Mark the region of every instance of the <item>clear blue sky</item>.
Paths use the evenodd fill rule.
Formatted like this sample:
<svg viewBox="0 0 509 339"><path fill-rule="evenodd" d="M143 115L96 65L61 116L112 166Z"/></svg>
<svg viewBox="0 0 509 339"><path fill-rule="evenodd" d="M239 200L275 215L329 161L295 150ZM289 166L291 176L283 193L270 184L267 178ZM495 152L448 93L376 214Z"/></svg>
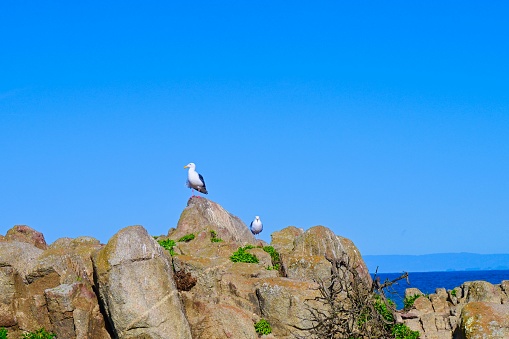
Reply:
<svg viewBox="0 0 509 339"><path fill-rule="evenodd" d="M187 163L194 161L207 182L208 197L248 224L258 214L265 225L260 238L270 242L270 234L292 224L305 229L320 224L355 242L362 254L422 254L444 252L509 253L509 5L504 1L321 1L138 2L3 1L0 7L0 234L17 224L26 224L45 234L48 244L62 237L92 236L104 242L126 225L142 224L153 235L166 234L176 223L191 193L185 186Z"/></svg>

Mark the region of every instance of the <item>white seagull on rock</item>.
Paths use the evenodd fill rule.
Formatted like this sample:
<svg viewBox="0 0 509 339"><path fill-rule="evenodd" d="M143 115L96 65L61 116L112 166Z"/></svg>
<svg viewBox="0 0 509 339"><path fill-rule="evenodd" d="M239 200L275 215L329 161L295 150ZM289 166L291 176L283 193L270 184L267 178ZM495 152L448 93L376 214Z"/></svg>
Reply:
<svg viewBox="0 0 509 339"><path fill-rule="evenodd" d="M259 234L263 229L263 225L261 221L259 216L256 216L254 220L251 222L250 227L251 232L255 235Z"/></svg>
<svg viewBox="0 0 509 339"><path fill-rule="evenodd" d="M197 173L195 169L196 167L194 163L190 163L187 165L183 167L185 168L189 168L188 173L187 186L193 190L193 189L204 194L208 194L208 191L206 189L206 185L204 179L201 174ZM193 191L193 195L194 197L194 193Z"/></svg>

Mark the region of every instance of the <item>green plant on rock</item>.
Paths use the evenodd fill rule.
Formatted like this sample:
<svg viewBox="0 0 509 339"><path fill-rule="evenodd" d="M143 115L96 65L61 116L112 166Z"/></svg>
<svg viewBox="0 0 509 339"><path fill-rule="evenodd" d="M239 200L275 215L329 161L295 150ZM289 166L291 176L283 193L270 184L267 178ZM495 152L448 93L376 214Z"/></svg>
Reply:
<svg viewBox="0 0 509 339"><path fill-rule="evenodd" d="M360 305L363 310L359 315L357 320L357 324L360 328L366 324L374 320L379 322L385 329L390 329L391 324L394 323L394 316L393 312L396 307L395 303L390 299L386 298L382 298L379 294L372 294L368 303L364 305ZM376 312L372 312L373 309Z"/></svg>
<svg viewBox="0 0 509 339"><path fill-rule="evenodd" d="M395 305L393 301L389 299L383 300L383 298L379 295L375 295L374 306L374 307L377 312L387 324L391 324L394 323L394 319L393 310L395 310Z"/></svg>
<svg viewBox="0 0 509 339"><path fill-rule="evenodd" d="M169 251L171 256L173 256L177 253L175 253L173 248L176 244L176 242L174 240L170 239L167 239L163 240L158 240L158 243L164 248Z"/></svg>
<svg viewBox="0 0 509 339"><path fill-rule="evenodd" d="M196 236L192 233L190 234L188 234L182 237L177 241L179 242L188 242L194 239L195 237Z"/></svg>
<svg viewBox="0 0 509 339"><path fill-rule="evenodd" d="M416 294L412 296L409 296L405 297L403 302L405 311L406 310L409 310L414 304L415 300L424 295L421 294Z"/></svg>
<svg viewBox="0 0 509 339"><path fill-rule="evenodd" d="M270 324L264 319L262 319L254 325L256 333L264 335L267 335L271 333L272 331Z"/></svg>
<svg viewBox="0 0 509 339"><path fill-rule="evenodd" d="M279 253L271 246L264 246L263 249L266 252L271 255L272 266L268 266L267 269L268 270L279 270L281 266L281 261Z"/></svg>
<svg viewBox="0 0 509 339"><path fill-rule="evenodd" d="M230 256L230 260L233 262L254 263L258 263L259 259L254 255L245 251L249 250L255 247L251 245L248 245L244 247L239 247L239 249Z"/></svg>
<svg viewBox="0 0 509 339"><path fill-rule="evenodd" d="M22 337L20 338L25 339L52 339L56 337L55 334L48 332L43 328L39 329L34 332L24 333Z"/></svg>
<svg viewBox="0 0 509 339"><path fill-rule="evenodd" d="M266 252L270 254L271 258L273 263L276 264L280 262L280 256L278 252L271 246L264 246L263 249Z"/></svg>
<svg viewBox="0 0 509 339"><path fill-rule="evenodd" d="M217 237L217 235L216 231L212 230L210 231L211 237L211 242L219 242L223 241L222 239Z"/></svg>
<svg viewBox="0 0 509 339"><path fill-rule="evenodd" d="M410 329L407 325L400 323L396 324L392 327L392 335L393 333L395 339L419 339L420 336L418 331L414 331Z"/></svg>
<svg viewBox="0 0 509 339"><path fill-rule="evenodd" d="M7 339L7 328L6 330L3 326L1 329L0 327L0 339Z"/></svg>
<svg viewBox="0 0 509 339"><path fill-rule="evenodd" d="M451 296L452 296L456 297L457 295L456 289L452 289L454 290L451 290Z"/></svg>

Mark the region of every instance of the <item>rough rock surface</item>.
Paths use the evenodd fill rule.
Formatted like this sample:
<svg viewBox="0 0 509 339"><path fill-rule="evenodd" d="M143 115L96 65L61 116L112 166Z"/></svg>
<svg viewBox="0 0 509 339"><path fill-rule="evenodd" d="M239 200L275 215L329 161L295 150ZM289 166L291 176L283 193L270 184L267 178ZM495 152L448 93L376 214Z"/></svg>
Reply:
<svg viewBox="0 0 509 339"><path fill-rule="evenodd" d="M45 296L50 320L53 327L53 333L57 335L57 338L76 338L80 339L95 338L111 338L106 329L103 317L101 313L97 298L90 285L79 282L70 284L62 284L54 288L45 290Z"/></svg>
<svg viewBox="0 0 509 339"><path fill-rule="evenodd" d="M370 286L371 278L367 268L356 246L348 239L336 235L329 229L323 226L315 226L296 237L294 241L294 246L287 256L283 255L283 263L290 267L290 263L286 262L285 258L295 261L296 257L310 263L307 274L303 274L309 279L318 278L324 281L329 280L332 272L336 271L340 264L345 264L356 269L361 277L370 283L366 284ZM324 259L330 263L330 268L327 275L315 276L321 272L326 272L325 265L319 258ZM317 262L317 266L312 264Z"/></svg>
<svg viewBox="0 0 509 339"><path fill-rule="evenodd" d="M466 339L484 339L482 338L498 339L509 338L509 305L504 305L496 303L475 301L467 304L463 307L461 315L461 326L463 337Z"/></svg>
<svg viewBox="0 0 509 339"><path fill-rule="evenodd" d="M107 245L93 255L93 262L100 296L105 310L113 326L117 338L145 338L150 339L191 338L191 332L180 301L173 277L171 257L141 226L132 226L123 229L111 238Z"/></svg>
<svg viewBox="0 0 509 339"><path fill-rule="evenodd" d="M315 289L315 284L311 282L296 281L291 279L286 278L276 277L277 278L265 279L256 291L260 305L262 317L268 320L273 326L274 334L280 337L293 337L293 335L306 336L307 333L301 329L309 328L313 325L311 321L306 302L319 296L319 292Z"/></svg>
<svg viewBox="0 0 509 339"><path fill-rule="evenodd" d="M187 206L182 213L178 222L177 228L170 231L168 235L174 239L178 239L190 233L197 235L204 233L206 239L210 241L210 231L213 230L216 232L218 238L221 238L225 243L234 244L238 246L242 246L246 244L254 244L256 240L252 233L240 219L226 211L223 207L216 203L207 199L199 197L191 197L188 202Z"/></svg>
<svg viewBox="0 0 509 339"><path fill-rule="evenodd" d="M5 236L5 241L16 241L25 242L31 244L40 249L45 250L47 247L47 245L43 234L25 225L15 225L12 229L8 230L7 234Z"/></svg>

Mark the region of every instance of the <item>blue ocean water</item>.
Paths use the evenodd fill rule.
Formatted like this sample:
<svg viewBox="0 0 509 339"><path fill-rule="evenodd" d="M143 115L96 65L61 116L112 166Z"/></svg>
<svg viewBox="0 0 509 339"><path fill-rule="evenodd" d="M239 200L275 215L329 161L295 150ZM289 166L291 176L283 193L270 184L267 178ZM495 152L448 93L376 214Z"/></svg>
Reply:
<svg viewBox="0 0 509 339"><path fill-rule="evenodd" d="M404 279L399 281L386 291L386 296L395 302L398 309L403 308L404 293L406 288L417 288L425 294L435 293L436 288L444 288L448 290L461 286L464 282L480 280L486 281L495 284L499 284L504 280L509 280L509 270L488 270L486 271L454 271L432 272L408 272L408 282ZM387 280L394 280L403 273L378 273L377 275L382 283Z"/></svg>

